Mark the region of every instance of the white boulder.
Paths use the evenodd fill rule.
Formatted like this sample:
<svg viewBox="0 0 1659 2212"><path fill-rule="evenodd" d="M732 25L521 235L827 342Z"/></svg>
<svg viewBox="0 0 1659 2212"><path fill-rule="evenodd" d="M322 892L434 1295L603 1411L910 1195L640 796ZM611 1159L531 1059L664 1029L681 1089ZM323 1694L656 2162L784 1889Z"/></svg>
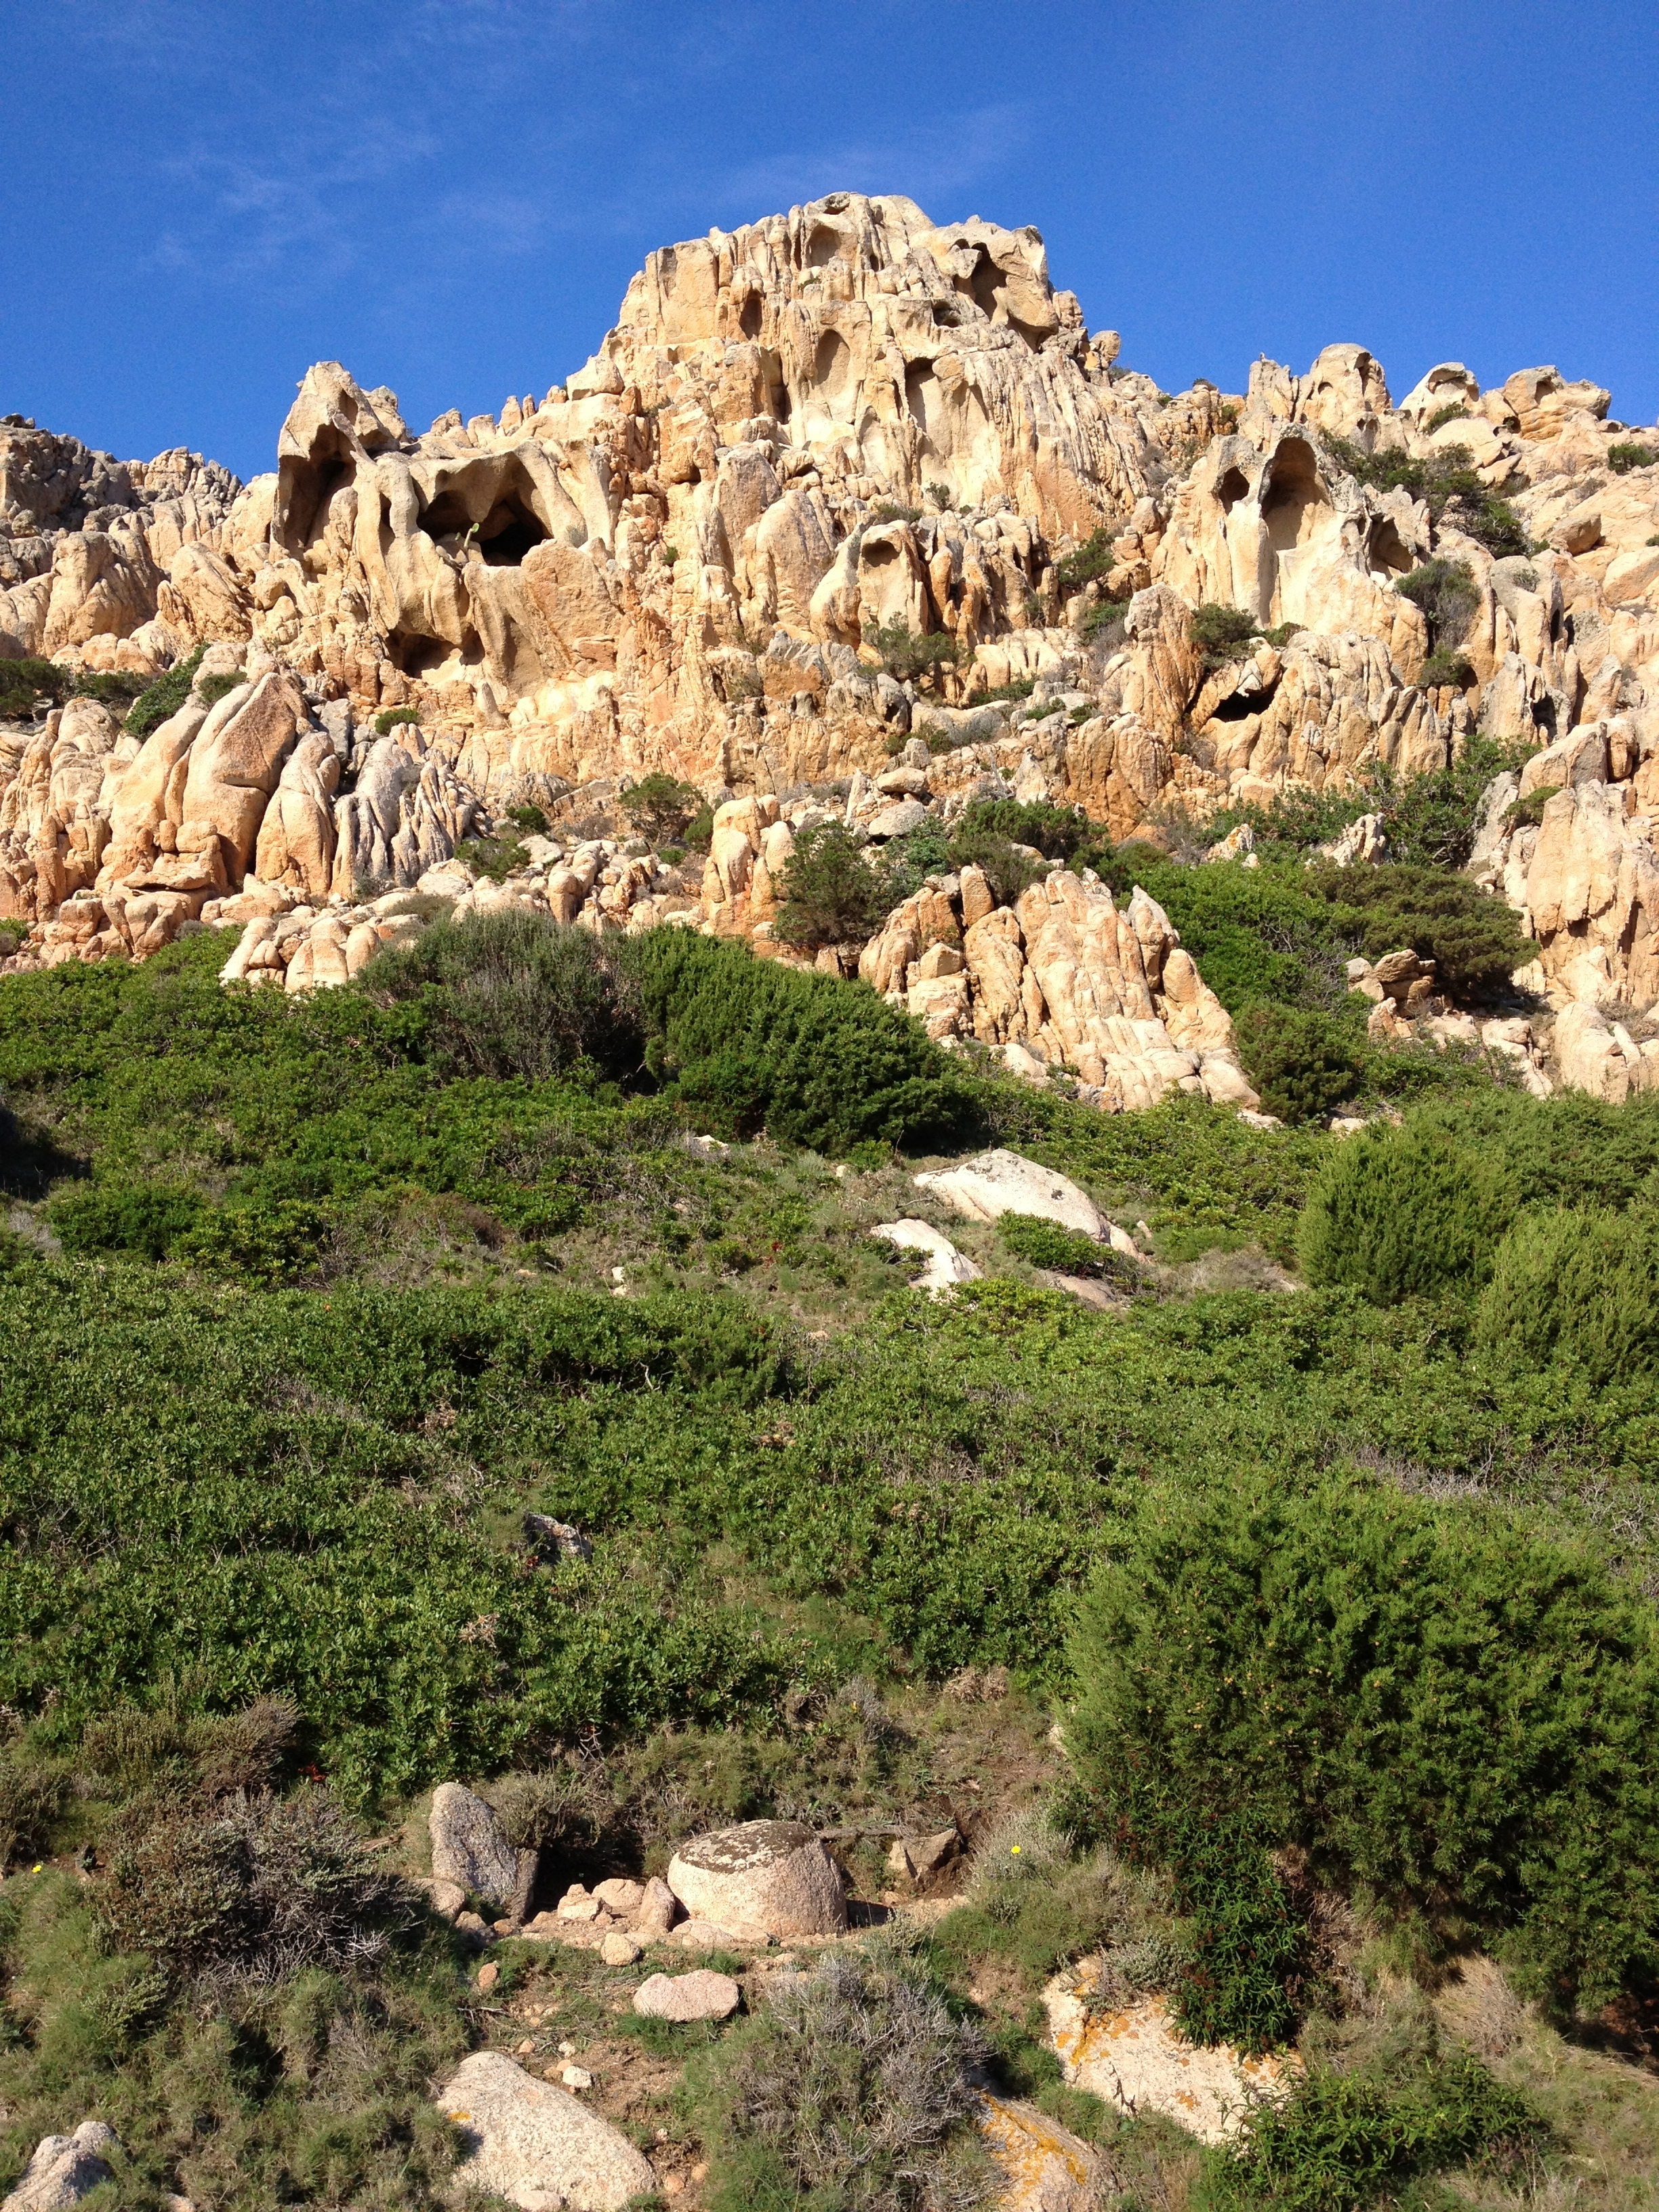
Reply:
<svg viewBox="0 0 1659 2212"><path fill-rule="evenodd" d="M468 2140L471 2148L456 2173L457 2190L491 2195L532 2212L619 2212L630 2198L654 2191L657 2183L650 2163L620 2131L563 2088L538 2080L502 2053L477 2051L464 2060L439 2094L438 2107Z"/></svg>
<svg viewBox="0 0 1659 2212"><path fill-rule="evenodd" d="M119 2142L113 2130L102 2122L87 2121L78 2126L72 2136L47 2136L39 2143L16 2187L4 2197L0 2212L60 2212L60 2209L74 2206L94 2189L114 2178L106 2154L119 2151Z"/></svg>
<svg viewBox="0 0 1659 2212"><path fill-rule="evenodd" d="M1036 1216L1100 1240L1107 1234L1103 1217L1086 1192L1063 1176L1011 1151L996 1148L955 1167L917 1175L916 1186L933 1192L969 1218L992 1223L1006 1212Z"/></svg>
<svg viewBox="0 0 1659 2212"><path fill-rule="evenodd" d="M935 1296L951 1289L956 1284L980 1279L981 1271L951 1243L941 1231L920 1220L908 1218L872 1228L870 1235L890 1243L900 1249L921 1251L928 1255L927 1265L915 1280L915 1286Z"/></svg>

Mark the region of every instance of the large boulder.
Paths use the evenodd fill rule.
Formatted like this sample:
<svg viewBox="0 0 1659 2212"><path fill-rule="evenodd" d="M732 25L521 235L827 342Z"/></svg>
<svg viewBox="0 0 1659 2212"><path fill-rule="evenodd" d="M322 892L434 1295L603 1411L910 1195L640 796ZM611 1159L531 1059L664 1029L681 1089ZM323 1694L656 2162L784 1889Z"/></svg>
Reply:
<svg viewBox="0 0 1659 2212"><path fill-rule="evenodd" d="M1107 1233L1103 1218L1087 1193L1063 1176L1011 1151L999 1148L983 1153L956 1167L916 1176L917 1187L933 1192L969 1218L989 1223L1009 1212L1039 1217L1098 1239Z"/></svg>
<svg viewBox="0 0 1659 2212"><path fill-rule="evenodd" d="M908 1218L873 1227L869 1234L902 1249L926 1254L926 1266L914 1279L914 1286L935 1296L951 1290L958 1283L979 1279L981 1271L954 1246L942 1232L921 1221Z"/></svg>
<svg viewBox="0 0 1659 2212"><path fill-rule="evenodd" d="M120 2150L115 2131L101 2122L88 2121L78 2126L72 2136L48 2136L40 2141L16 2187L4 2199L0 2212L60 2212L60 2208L73 2207L94 2189L114 2178L106 2154Z"/></svg>
<svg viewBox="0 0 1659 2212"><path fill-rule="evenodd" d="M647 2160L620 2131L567 2091L536 2079L502 2053L478 2051L465 2059L439 2094L438 2108L465 2136L470 2148L455 2177L459 2191L490 2194L532 2212L617 2212L633 2197L655 2191L655 2176Z"/></svg>
<svg viewBox="0 0 1659 2212"><path fill-rule="evenodd" d="M506 1912L528 1892L524 1861L534 1854L521 1854L510 1844L493 1808L482 1798L459 1784L446 1783L434 1790L429 1819L433 1875L438 1881L452 1883Z"/></svg>
<svg viewBox="0 0 1659 2212"><path fill-rule="evenodd" d="M837 1934L848 1925L845 1894L836 1863L811 1829L790 1821L756 1820L696 1837L680 1847L667 1869L667 1886L693 1917L726 1928L753 1926L778 1939Z"/></svg>

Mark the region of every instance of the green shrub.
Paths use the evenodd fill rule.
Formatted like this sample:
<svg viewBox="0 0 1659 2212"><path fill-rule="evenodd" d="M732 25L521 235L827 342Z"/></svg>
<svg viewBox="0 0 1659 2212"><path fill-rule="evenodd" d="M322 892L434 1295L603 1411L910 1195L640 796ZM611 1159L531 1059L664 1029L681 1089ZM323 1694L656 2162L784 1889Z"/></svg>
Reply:
<svg viewBox="0 0 1659 2212"><path fill-rule="evenodd" d="M1554 784L1536 786L1524 799L1518 798L1506 809L1504 818L1506 826L1511 830L1541 826L1544 810L1550 799L1557 795L1563 787Z"/></svg>
<svg viewBox="0 0 1659 2212"><path fill-rule="evenodd" d="M1260 630L1255 619L1246 610L1207 602L1196 609L1189 622L1189 636L1201 648L1206 669L1215 669L1249 652Z"/></svg>
<svg viewBox="0 0 1659 2212"><path fill-rule="evenodd" d="M1080 635L1085 641L1092 641L1126 620L1130 602L1101 599L1086 609L1080 627Z"/></svg>
<svg viewBox="0 0 1659 2212"><path fill-rule="evenodd" d="M1109 1273L1134 1278L1133 1262L1093 1238L1039 1217L1008 1212L998 1218L998 1237L1012 1253L1035 1267L1092 1279Z"/></svg>
<svg viewBox="0 0 1659 2212"><path fill-rule="evenodd" d="M219 672L201 678L196 686L198 696L210 708L248 681L244 671Z"/></svg>
<svg viewBox="0 0 1659 2212"><path fill-rule="evenodd" d="M399 726L410 725L418 726L421 720L420 710L410 705L384 708L374 718L374 727L377 734L383 737Z"/></svg>
<svg viewBox="0 0 1659 2212"><path fill-rule="evenodd" d="M73 696L88 697L110 708L125 708L147 689L144 678L130 672L100 672L82 671L76 675L73 684Z"/></svg>
<svg viewBox="0 0 1659 2212"><path fill-rule="evenodd" d="M498 884L528 866L530 856L526 848L515 839L501 834L477 836L461 839L455 847L455 857L477 872Z"/></svg>
<svg viewBox="0 0 1659 2212"><path fill-rule="evenodd" d="M191 691L198 670L206 649L204 643L140 694L128 714L124 726L129 733L145 738L185 704Z"/></svg>
<svg viewBox="0 0 1659 2212"><path fill-rule="evenodd" d="M1328 453L1358 482L1384 490L1401 488L1425 503L1436 525L1445 520L1484 544L1495 557L1526 553L1533 550L1523 524L1513 508L1484 483L1468 447L1455 443L1419 459L1394 451L1369 455L1351 442L1327 434L1323 441Z"/></svg>
<svg viewBox="0 0 1659 2212"><path fill-rule="evenodd" d="M681 834L683 842L692 852L708 854L712 844L714 809L705 803L693 816Z"/></svg>
<svg viewBox="0 0 1659 2212"><path fill-rule="evenodd" d="M74 678L74 672L44 659L27 657L16 659L0 659L0 717L18 718L27 716L39 701L57 703L64 696Z"/></svg>
<svg viewBox="0 0 1659 2212"><path fill-rule="evenodd" d="M1642 1386L1659 1366L1659 1212L1641 1205L1625 1212L1557 1210L1524 1214L1499 1244L1477 1317L1477 1339L1493 1353L1540 1368L1555 1364L1600 1389L1620 1384Z"/></svg>
<svg viewBox="0 0 1659 2212"><path fill-rule="evenodd" d="M543 1080L586 1059L617 1075L638 1069L643 1053L637 994L614 946L588 932L525 911L500 911L430 924L412 943L383 951L363 973L362 988L377 1003L404 1012L404 1035L422 1056L447 1073Z"/></svg>
<svg viewBox="0 0 1659 2212"><path fill-rule="evenodd" d="M1516 1204L1513 1176L1501 1152L1457 1139L1442 1119L1426 1111L1398 1129L1374 1125L1334 1151L1310 1194L1297 1238L1302 1263L1310 1282L1352 1285L1379 1305L1484 1283Z"/></svg>
<svg viewBox="0 0 1659 2212"><path fill-rule="evenodd" d="M899 1952L890 1949L874 1955L831 1954L809 1976L773 1995L759 2016L738 2027L692 2068L690 2100L710 2158L709 2201L715 2212L783 2212L792 2205L819 2204L850 2212L967 2212L1000 2195L998 2178L977 2146L974 2120L980 2096L969 2075L988 2054L980 2033L952 2014Z"/></svg>
<svg viewBox="0 0 1659 2212"><path fill-rule="evenodd" d="M1607 448L1606 458L1608 467L1614 472L1621 474L1651 466L1659 462L1659 450L1637 441L1614 441Z"/></svg>
<svg viewBox="0 0 1659 2212"><path fill-rule="evenodd" d="M1129 1841L1155 1862L1179 1861L1194 1808L1304 1850L1316 1881L1361 1887L1393 1912L1418 1916L1443 1940L1480 1930L1506 1944L1555 2002L1596 2007L1659 1968L1659 1793L1648 1747L1659 1719L1659 1638L1652 1609L1619 1592L1584 1554L1492 1517L1450 1521L1429 1503L1355 1482L1240 1479L1197 1496L1173 1486L1141 1494L1081 1609L1073 1651L1079 1699L1066 1736L1078 1771Z"/></svg>
<svg viewBox="0 0 1659 2212"><path fill-rule="evenodd" d="M1237 1021L1236 1032L1240 1063L1260 1096L1265 1110L1293 1125L1322 1119L1358 1093L1366 1072L1365 1054L1353 1021L1310 1009L1260 1002L1248 1008Z"/></svg>
<svg viewBox="0 0 1659 2212"><path fill-rule="evenodd" d="M1306 890L1343 913L1363 956L1374 961L1388 951L1408 947L1434 963L1437 987L1462 1003L1476 1003L1505 991L1516 969L1537 955L1536 945L1522 936L1515 910L1464 877L1437 868L1404 862L1344 869L1327 862L1306 870Z"/></svg>
<svg viewBox="0 0 1659 2212"><path fill-rule="evenodd" d="M1048 874L1047 868L1019 850L1009 837L985 829L962 829L951 836L949 847L951 866L957 869L971 865L980 867L986 875L994 900L999 907L1013 905L1024 890Z"/></svg>
<svg viewBox="0 0 1659 2212"><path fill-rule="evenodd" d="M1384 763L1375 769L1365 806L1357 810L1380 812L1394 860L1403 866L1460 872L1469 860L1484 797L1492 780L1502 772L1517 770L1535 749L1525 744L1502 744L1477 734L1469 737L1458 756L1443 769L1401 777Z"/></svg>
<svg viewBox="0 0 1659 2212"><path fill-rule="evenodd" d="M1574 1092L1538 1102L1515 1091L1493 1091L1416 1109L1398 1129L1377 1125L1328 1154L1308 1194L1300 1231L1301 1255L1312 1281L1352 1285L1382 1304L1412 1295L1477 1289L1490 1278L1497 1249L1525 1206L1623 1209L1647 1198L1659 1173L1659 1100L1645 1095L1616 1109Z"/></svg>
<svg viewBox="0 0 1659 2212"><path fill-rule="evenodd" d="M1116 564L1111 542L1112 533L1105 526L1098 526L1085 541L1054 565L1056 580L1062 592L1069 592L1096 579L1103 578Z"/></svg>
<svg viewBox="0 0 1659 2212"><path fill-rule="evenodd" d="M1221 1815L1201 1803L1170 1816L1159 1837L1158 1850L1175 1875L1176 1905L1188 1920L1187 1941L1172 1962L1171 1991L1177 2023L1192 2041L1207 2046L1224 2042L1255 2055L1290 2042L1299 2024L1303 1972L1309 1947L1308 1932L1269 1856L1268 1841L1252 1814Z"/></svg>
<svg viewBox="0 0 1659 2212"><path fill-rule="evenodd" d="M180 1238L198 1222L202 1202L192 1191L142 1183L101 1182L71 1191L52 1201L51 1220L66 1250L72 1253L109 1251L131 1253L155 1261L167 1256Z"/></svg>
<svg viewBox="0 0 1659 2212"><path fill-rule="evenodd" d="M887 500L877 502L872 509L872 520L878 525L896 521L914 523L922 519L922 509Z"/></svg>
<svg viewBox="0 0 1659 2212"><path fill-rule="evenodd" d="M1419 685L1425 689L1450 686L1467 689L1477 680L1473 665L1464 656L1455 651L1441 649L1430 653L1423 663L1418 679Z"/></svg>
<svg viewBox="0 0 1659 2212"><path fill-rule="evenodd" d="M550 830L549 819L542 807L532 802L509 806L504 817L523 834L546 836Z"/></svg>
<svg viewBox="0 0 1659 2212"><path fill-rule="evenodd" d="M663 771L655 771L633 783L624 785L618 801L621 811L640 835L657 846L683 836L704 804L696 789Z"/></svg>
<svg viewBox="0 0 1659 2212"><path fill-rule="evenodd" d="M1480 591L1467 562L1438 556L1420 565L1398 581L1395 590L1419 607L1428 623L1431 646L1450 649L1462 642L1480 603Z"/></svg>
<svg viewBox="0 0 1659 2212"><path fill-rule="evenodd" d="M1425 434L1430 436L1450 422L1466 418L1468 412L1466 405L1461 402L1449 402L1432 411L1423 426Z"/></svg>
<svg viewBox="0 0 1659 2212"><path fill-rule="evenodd" d="M1340 2073L1317 2065L1294 2083L1285 2101L1254 2104L1237 2145L1208 2154L1206 2203L1218 2212L1354 2212L1381 2197L1395 2203L1413 2201L1396 2193L1417 2179L1472 2159L1501 2166L1543 2148L1548 2131L1521 2093L1497 2081L1471 2057L1430 2059L1393 2080L1368 2070Z"/></svg>
<svg viewBox="0 0 1659 2212"><path fill-rule="evenodd" d="M1010 799L971 801L957 819L956 835L987 832L1033 848L1047 858L1070 860L1094 833L1081 809L1043 802L1024 802Z"/></svg>
<svg viewBox="0 0 1659 2212"><path fill-rule="evenodd" d="M969 1106L945 1057L915 1023L862 986L756 959L746 946L663 929L627 941L623 952L639 984L641 1012L651 1042L647 1062L679 1098L734 1135L767 1130L774 1138L840 1157L863 1144L910 1146L945 1139L963 1122Z"/></svg>
<svg viewBox="0 0 1659 2212"><path fill-rule="evenodd" d="M776 937L786 945L810 950L830 945L861 943L875 932L895 902L885 866L866 857L867 848L860 832L833 820L805 830L797 837L779 884L780 908L774 927Z"/></svg>
<svg viewBox="0 0 1659 2212"><path fill-rule="evenodd" d="M993 703L1017 703L1030 698L1035 689L1035 678L1023 678L1001 686L986 688L972 694L967 702L970 708Z"/></svg>
<svg viewBox="0 0 1659 2212"><path fill-rule="evenodd" d="M949 633L913 635L901 617L884 625L867 623L864 641L877 654L885 672L900 681L929 677L937 668L956 665L962 654L960 641Z"/></svg>

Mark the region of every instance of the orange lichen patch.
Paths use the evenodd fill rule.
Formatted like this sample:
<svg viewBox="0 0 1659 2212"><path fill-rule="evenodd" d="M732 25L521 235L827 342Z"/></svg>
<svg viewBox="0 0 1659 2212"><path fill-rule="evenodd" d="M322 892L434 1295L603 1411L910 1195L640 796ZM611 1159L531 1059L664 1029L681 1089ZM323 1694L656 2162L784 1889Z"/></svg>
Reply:
<svg viewBox="0 0 1659 2212"><path fill-rule="evenodd" d="M1086 2003L1091 1969L1057 1978L1042 1993L1052 2039L1068 2081L1131 2113L1152 2109L1173 2118L1205 2142L1218 2143L1240 2132L1251 2104L1285 2096L1300 2066L1293 2053L1248 2057L1225 2043L1207 2048L1192 2044L1179 2032L1163 1996L1154 1996L1128 2008L1093 2013Z"/></svg>
<svg viewBox="0 0 1659 2212"><path fill-rule="evenodd" d="M1098 2202L1099 2159L1080 2138L1029 2103L999 2099L988 2094L982 2098L979 2124L988 2147L1007 2178L1000 2212L1082 2212Z"/></svg>

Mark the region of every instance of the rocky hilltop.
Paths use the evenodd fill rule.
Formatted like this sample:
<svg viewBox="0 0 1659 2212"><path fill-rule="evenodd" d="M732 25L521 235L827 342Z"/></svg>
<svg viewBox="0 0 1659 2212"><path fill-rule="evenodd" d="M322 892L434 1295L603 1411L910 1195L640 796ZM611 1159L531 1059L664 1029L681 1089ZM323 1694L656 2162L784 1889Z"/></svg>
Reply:
<svg viewBox="0 0 1659 2212"><path fill-rule="evenodd" d="M1475 732L1539 749L1489 791L1471 869L1521 914L1540 952L1523 979L1557 1018L1553 1076L1618 1098L1654 1073L1626 1018L1659 996L1653 812L1659 781L1659 445L1608 419L1609 392L1534 367L1486 392L1461 364L1437 364L1395 404L1381 365L1360 345L1328 346L1304 376L1261 359L1244 393L1159 392L1052 282L1038 231L933 222L908 199L836 195L651 255L596 354L562 386L412 434L389 390L364 391L338 363L313 367L280 432L276 470L246 486L191 453L125 465L11 416L0 433L0 655L138 680L194 662L194 690L142 737L87 696L0 729L0 913L28 928L10 967L154 951L192 922L241 927L228 972L304 986L345 979L399 926L386 908L420 883L475 903L508 896L601 927L680 921L796 959L773 935L780 878L802 830L842 819L879 843L999 796L1079 806L1118 840L1234 805L1445 767ZM931 878L868 941L817 952L911 1006L931 1030L1073 1066L1106 1106L1147 1103L1172 1084L1249 1106L1227 1018L1156 905L1060 869L1004 905L970 869ZM620 790L657 771L691 783L715 810L706 862L626 849ZM457 844L530 803L551 832L502 886L453 861ZM1198 611L1231 611L1218 648Z"/></svg>

